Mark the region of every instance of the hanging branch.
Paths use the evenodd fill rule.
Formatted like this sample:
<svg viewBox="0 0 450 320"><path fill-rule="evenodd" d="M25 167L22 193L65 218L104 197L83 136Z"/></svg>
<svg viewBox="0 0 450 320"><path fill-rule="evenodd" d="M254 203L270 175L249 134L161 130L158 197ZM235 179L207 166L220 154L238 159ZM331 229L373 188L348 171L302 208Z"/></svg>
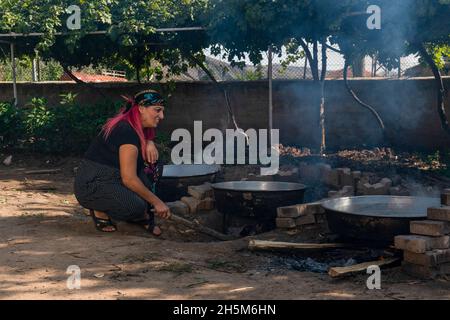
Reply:
<svg viewBox="0 0 450 320"><path fill-rule="evenodd" d="M416 44L417 49L418 48L421 55L430 67L434 75L437 88L437 101L438 113L440 118L441 126L446 133L450 135L450 129L448 120L446 115L445 106L445 102L444 98L445 94L445 89L442 77L438 68L435 62L432 57L427 51L423 44Z"/></svg>
<svg viewBox="0 0 450 320"><path fill-rule="evenodd" d="M356 102L362 106L370 111L375 117L376 118L379 125L382 130L384 138L386 138L385 126L380 116L374 108L368 104L365 103L361 100L359 98L353 90L352 90L348 81L348 71L349 65L347 57L345 60L343 75L345 84L347 90Z"/></svg>
<svg viewBox="0 0 450 320"><path fill-rule="evenodd" d="M221 85L216 79L206 66L205 66L203 62L193 55L191 55L191 58L195 64L197 64L206 74L218 87L224 94L224 96L228 112L231 118L236 130L239 130L239 127L236 121L235 116L230 103L228 94L226 88ZM247 139L247 143L248 141L248 137L246 137Z"/></svg>
<svg viewBox="0 0 450 320"><path fill-rule="evenodd" d="M314 80L318 81L319 79L318 69L318 65L315 60L307 44L303 39L299 39L299 42L303 50L304 51L310 66L313 77Z"/></svg>
<svg viewBox="0 0 450 320"><path fill-rule="evenodd" d="M320 155L324 155L326 148L326 139L325 116L325 82L327 70L327 53L326 38L321 40L322 68L320 82L321 97L320 110L320 120L321 134L321 138Z"/></svg>

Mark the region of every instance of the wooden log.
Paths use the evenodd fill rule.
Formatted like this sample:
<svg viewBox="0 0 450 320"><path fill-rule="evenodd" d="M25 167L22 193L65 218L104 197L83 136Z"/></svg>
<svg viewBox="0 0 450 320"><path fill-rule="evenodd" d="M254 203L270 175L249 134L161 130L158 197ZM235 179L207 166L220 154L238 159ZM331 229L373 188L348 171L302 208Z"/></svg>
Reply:
<svg viewBox="0 0 450 320"><path fill-rule="evenodd" d="M392 264L401 260L400 258L388 258L388 259L373 261L358 264L346 267L333 267L329 269L328 274L333 278L343 277L346 276L359 272L365 272L369 266L375 265L380 267L385 266Z"/></svg>
<svg viewBox="0 0 450 320"><path fill-rule="evenodd" d="M183 225L208 235L220 240L224 241L233 240L236 238L234 236L228 235L223 234L205 226L204 226L197 222L191 221L171 213L170 218L168 218L172 221Z"/></svg>
<svg viewBox="0 0 450 320"><path fill-rule="evenodd" d="M345 244L335 243L299 243L281 242L258 240L250 240L249 243L248 248L252 250L312 250L320 250L327 249L348 247L349 245Z"/></svg>
<svg viewBox="0 0 450 320"><path fill-rule="evenodd" d="M41 170L33 170L25 171L25 174L33 175L34 174L52 174L61 173L62 170L60 169L45 169Z"/></svg>

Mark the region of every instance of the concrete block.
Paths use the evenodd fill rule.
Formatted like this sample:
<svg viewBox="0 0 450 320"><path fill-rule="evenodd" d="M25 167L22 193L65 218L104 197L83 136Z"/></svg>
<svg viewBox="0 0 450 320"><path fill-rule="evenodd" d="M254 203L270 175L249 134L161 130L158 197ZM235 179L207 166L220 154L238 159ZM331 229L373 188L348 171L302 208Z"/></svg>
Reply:
<svg viewBox="0 0 450 320"><path fill-rule="evenodd" d="M408 251L404 251L403 256L404 261L408 262L413 264L426 266L431 267L450 262L450 249L441 250L437 249L437 250L428 251L424 253L416 253Z"/></svg>
<svg viewBox="0 0 450 320"><path fill-rule="evenodd" d="M339 174L337 170L332 170L324 172L323 180L325 184L331 187L338 189L340 188Z"/></svg>
<svg viewBox="0 0 450 320"><path fill-rule="evenodd" d="M410 221L410 232L413 234L431 236L442 236L447 235L450 231L450 223L442 221L426 220L419 221Z"/></svg>
<svg viewBox="0 0 450 320"><path fill-rule="evenodd" d="M450 236L432 237L416 235L400 235L395 237L394 242L397 249L414 252L415 253L424 253L431 250L436 249L448 249L450 242Z"/></svg>
<svg viewBox="0 0 450 320"><path fill-rule="evenodd" d="M351 169L347 168L339 168L335 170L338 172L338 176L339 182L340 187L347 186L354 186L355 181L352 174Z"/></svg>
<svg viewBox="0 0 450 320"><path fill-rule="evenodd" d="M414 264L404 261L402 263L402 270L406 273L414 277L425 279L433 279L439 276L444 275L450 274L450 263L442 264L436 267L430 267L419 265Z"/></svg>
<svg viewBox="0 0 450 320"><path fill-rule="evenodd" d="M439 207L435 207L429 208L427 209L427 213L428 219L433 220L446 221L450 221L450 206L443 206Z"/></svg>
<svg viewBox="0 0 450 320"><path fill-rule="evenodd" d="M450 189L445 189L441 194L441 204L444 206L450 206Z"/></svg>
<svg viewBox="0 0 450 320"><path fill-rule="evenodd" d="M285 229L289 229L297 227L296 226L295 220L291 218L276 218L276 224L277 228Z"/></svg>
<svg viewBox="0 0 450 320"><path fill-rule="evenodd" d="M393 184L391 179L387 178L382 178L384 179L381 179L380 183L389 189L391 187L392 187Z"/></svg>
<svg viewBox="0 0 450 320"><path fill-rule="evenodd" d="M182 197L181 200L183 202L189 207L189 212L190 214L194 214L198 211L198 207L201 201L193 197Z"/></svg>
<svg viewBox="0 0 450 320"><path fill-rule="evenodd" d="M280 218L295 218L303 215L314 214L321 214L325 212L320 203L309 203L305 204L299 204L291 206L277 208L277 216Z"/></svg>
<svg viewBox="0 0 450 320"><path fill-rule="evenodd" d="M299 226L313 224L317 223L316 222L316 220L315 215L311 214L306 214L308 215L304 215L297 218L295 220L296 225Z"/></svg>
<svg viewBox="0 0 450 320"><path fill-rule="evenodd" d="M294 169L284 170L279 170L279 172L274 176L274 180L276 181L287 182L298 182L299 180L299 172L298 168L292 168Z"/></svg>
<svg viewBox="0 0 450 320"><path fill-rule="evenodd" d="M202 199L198 205L198 208L196 208L200 211L201 210L210 210L214 209L215 204L215 200L213 198L209 197L208 198Z"/></svg>
<svg viewBox="0 0 450 320"><path fill-rule="evenodd" d="M201 200L208 197L213 197L213 190L210 183L206 183L202 185L192 186L188 186L187 193L198 200Z"/></svg>
<svg viewBox="0 0 450 320"><path fill-rule="evenodd" d="M353 170L352 175L355 180L357 180L361 179L362 176L362 172L360 171L354 171Z"/></svg>
<svg viewBox="0 0 450 320"><path fill-rule="evenodd" d="M329 191L328 194L328 198L338 198L339 196L338 191Z"/></svg>
<svg viewBox="0 0 450 320"><path fill-rule="evenodd" d="M373 184L368 183L358 184L358 194L365 195L385 195L389 194L389 190L391 186L387 181L382 182L384 183L380 182L372 185Z"/></svg>

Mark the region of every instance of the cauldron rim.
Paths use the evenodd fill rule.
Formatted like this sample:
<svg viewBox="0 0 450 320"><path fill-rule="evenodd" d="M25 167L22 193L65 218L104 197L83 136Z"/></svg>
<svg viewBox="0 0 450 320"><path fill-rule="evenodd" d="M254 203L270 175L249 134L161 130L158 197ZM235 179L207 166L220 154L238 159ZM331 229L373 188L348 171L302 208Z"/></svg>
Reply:
<svg viewBox="0 0 450 320"><path fill-rule="evenodd" d="M163 168L163 172L161 178L162 179L179 179L192 178L209 176L217 174L220 170L220 165L195 164L183 164L177 165L171 164L173 165L164 165ZM190 167L194 167L194 166L207 168L210 170L205 170L205 172L200 174L192 175L166 175L166 169L169 167L173 168Z"/></svg>
<svg viewBox="0 0 450 320"><path fill-rule="evenodd" d="M303 184L290 182L270 181L228 181L212 184L212 188L216 190L228 191L235 192L290 192L301 191L306 190L307 186ZM243 188L238 185L248 185L252 183L258 185L277 186L283 185L284 186L289 186L291 187L279 190L265 190L253 188ZM237 186L233 188L233 185L237 185Z"/></svg>
<svg viewBox="0 0 450 320"><path fill-rule="evenodd" d="M342 214L370 218L376 218L411 219L417 218L418 219L427 217L426 209L422 215L422 213L402 214L396 213L385 215L374 214L357 212L339 209L337 209L339 203L345 201L352 201L363 200L368 199L373 201L376 200L380 200L396 199L400 201L412 200L413 201L423 201L427 202L427 207L438 206L440 203L440 199L435 197L401 196L378 195L374 196L357 196L336 198L336 199L323 200L320 202L322 206L326 211Z"/></svg>

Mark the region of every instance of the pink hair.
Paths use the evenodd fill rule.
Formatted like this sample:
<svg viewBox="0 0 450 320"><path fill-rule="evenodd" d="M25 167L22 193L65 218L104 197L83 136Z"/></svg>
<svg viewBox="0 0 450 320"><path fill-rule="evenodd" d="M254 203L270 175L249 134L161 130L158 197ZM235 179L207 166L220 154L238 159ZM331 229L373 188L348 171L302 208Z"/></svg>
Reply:
<svg viewBox="0 0 450 320"><path fill-rule="evenodd" d="M105 139L107 139L111 133L114 128L122 121L127 121L136 132L138 134L141 144L141 152L144 159L146 158L145 155L146 141L154 139L155 135L155 128L143 128L140 119L140 115L138 107L138 104L135 103L134 99L127 97L123 97L127 100L127 104L131 104L131 108L125 113L126 107L121 108L118 114L111 118L103 125L102 129Z"/></svg>

